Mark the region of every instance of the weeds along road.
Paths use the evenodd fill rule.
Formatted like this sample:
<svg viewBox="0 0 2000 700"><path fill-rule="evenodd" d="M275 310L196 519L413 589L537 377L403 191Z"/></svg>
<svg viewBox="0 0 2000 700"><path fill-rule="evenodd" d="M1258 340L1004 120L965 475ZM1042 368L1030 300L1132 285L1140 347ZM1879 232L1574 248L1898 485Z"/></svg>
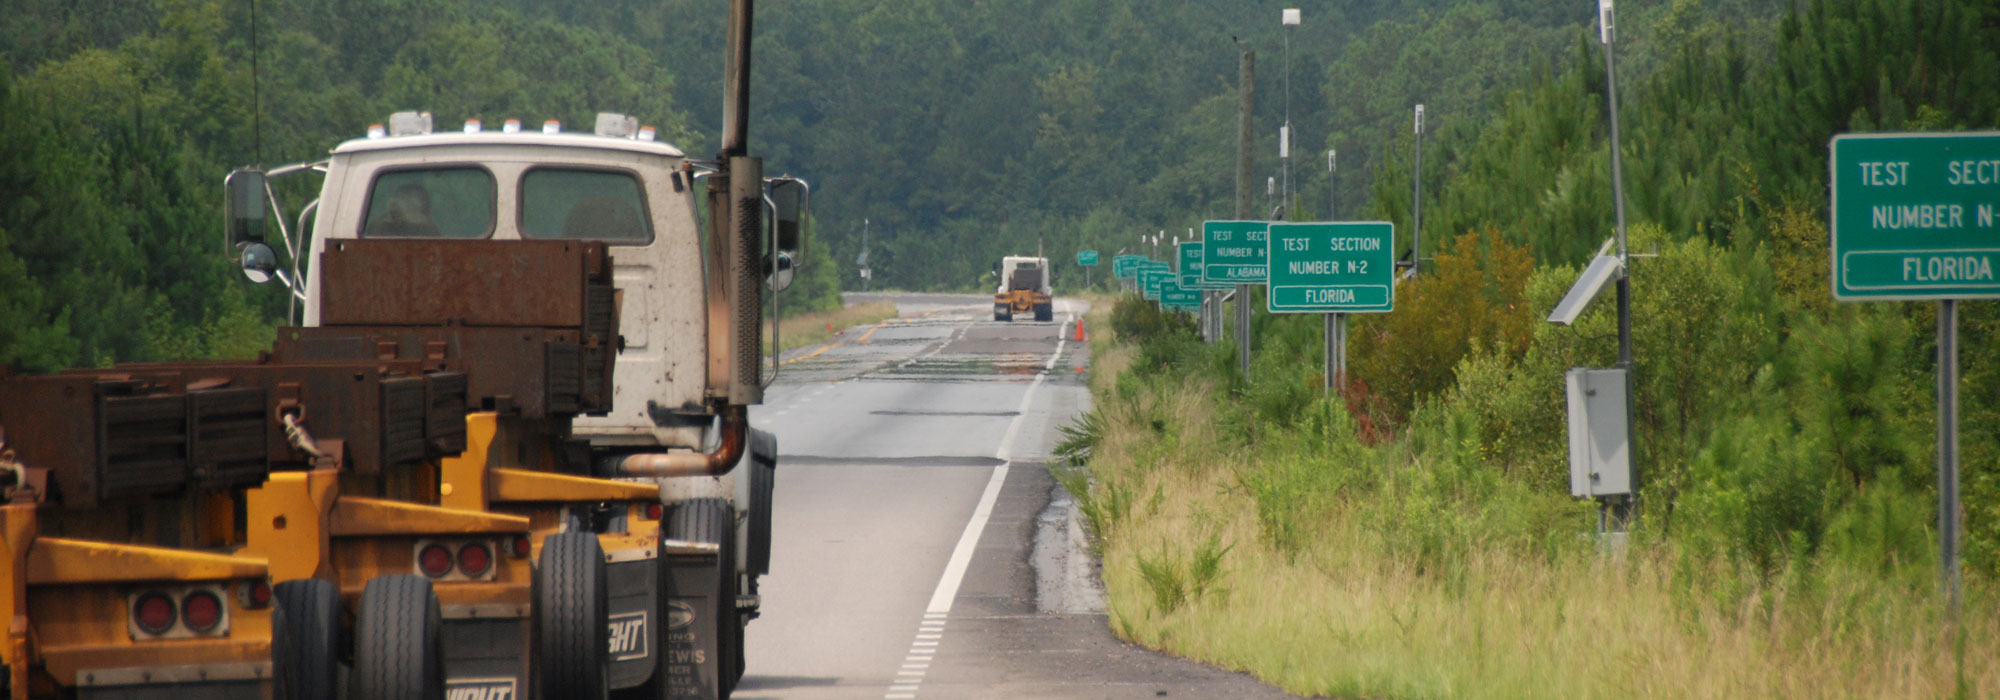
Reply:
<svg viewBox="0 0 2000 700"><path fill-rule="evenodd" d="M1089 559L1046 464L1059 427L1090 406L1080 369L1088 362L1088 348L1070 339L1083 303L1059 298L1054 322L992 322L991 297L975 295L895 295L899 318L848 330L830 344L789 353L777 385L753 414L754 424L779 435L781 455L775 498L772 567L762 584L764 615L747 627L747 674L734 696L741 699L896 698L1230 698L1287 697L1247 677L1153 653L1118 641L1109 633Z"/></svg>

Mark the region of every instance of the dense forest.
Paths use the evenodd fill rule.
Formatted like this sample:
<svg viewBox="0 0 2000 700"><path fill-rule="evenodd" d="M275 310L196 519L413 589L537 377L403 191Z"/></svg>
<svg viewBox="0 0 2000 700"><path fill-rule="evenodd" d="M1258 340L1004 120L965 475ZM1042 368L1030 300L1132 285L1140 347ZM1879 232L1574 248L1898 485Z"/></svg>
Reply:
<svg viewBox="0 0 2000 700"><path fill-rule="evenodd" d="M1288 112L1295 132L1291 218L1386 218L1408 231L1414 146L1409 111L1421 102L1429 115L1423 151L1425 258L1516 256L1515 287L1579 264L1611 233L1604 63L1593 3L1528 0L1364 0L1303 4L1301 27L1280 26L1281 2L827 0L760 4L750 140L771 171L813 180L817 229L805 299L824 304L836 286L853 288L864 218L878 287L977 289L1000 256L1042 246L1061 262L1085 247L1112 253L1151 233L1183 234L1204 219L1233 217L1238 56L1256 54L1255 179L1284 178L1275 137ZM441 122L556 119L583 125L597 109L632 112L698 157L713 149L720 110L722 4L689 0L554 3L447 0L17 0L0 19L0 322L0 363L38 369L136 359L246 354L265 344L286 303L281 289L245 285L221 254L218 182L232 166L309 161L397 109L429 109ZM1853 390L1890 392L1865 378L1923 371L1929 308L1919 305L1833 306L1825 289L1826 141L1840 131L1978 129L2000 125L2000 11L1973 0L1676 0L1622 5L1618 49L1629 216L1648 251L1700 246L1744 294L1721 303L1746 345L1741 368L1666 366L1718 378L1717 396L1741 394L1805 332L1825 326L1862 329L1816 343L1889 343ZM1508 364L1530 353L1525 322L1442 337L1429 313L1398 314L1361 324L1356 371L1380 387L1376 414L1391 425L1465 378L1457 363L1501 341ZM1999 409L2000 377L1981 342L2000 321L1984 304L1967 311L1968 422ZM1661 457L1682 465L1698 460L1720 413L1700 407L1647 417L1675 437ZM1893 391L1908 439L1850 449L1894 452L1922 443L1918 402ZM1968 456L2000 455L1992 426L1968 431ZM1303 319L1261 319L1259 333L1310 334ZM1492 282L1472 285L1505 307L1527 293ZM1082 276L1058 263L1057 286L1074 289ZM1647 296L1640 266L1640 305L1695 302ZM1969 489L2000 490L2000 481L1981 471ZM1326 171L1326 150L1339 150L1339 171ZM1681 374L1651 374L1684 390Z"/></svg>
<svg viewBox="0 0 2000 700"><path fill-rule="evenodd" d="M1233 216L1237 55L1256 52L1257 179L1280 176L1275 137L1289 101L1298 153L1291 178L1301 212L1321 212L1337 192L1341 211L1407 206L1389 187L1407 140L1409 105L1428 102L1440 160L1456 158L1450 143L1469 143L1512 89L1561 74L1587 32L1592 9L1527 0L1360 1L1305 7L1305 23L1287 35L1277 20L1281 3L831 1L760 6L751 138L772 171L799 174L816 182L819 240L805 295L823 301L833 286L860 286L854 265L867 218L877 286L929 289L980 288L998 257L1042 247L1059 260L1087 247L1111 253L1154 231L1181 232L1208 218ZM37 368L183 355L241 354L256 346L283 305L282 292L243 286L217 252L215 183L231 166L309 161L397 109L429 109L440 121L554 118L581 125L598 109L634 113L698 157L713 148L720 112L722 7L692 0L550 3L447 0L147 0L19 0L0 21L0 183L0 318L22 331L0 339L0 360ZM1690 40L1757 42L1774 30L1779 0L1710 0L1629 9L1627 71L1644 76ZM1326 148L1342 151L1337 184L1323 168ZM1081 283L1073 267L1058 266L1059 284ZM1583 103L1565 106L1579 119L1595 114Z"/></svg>

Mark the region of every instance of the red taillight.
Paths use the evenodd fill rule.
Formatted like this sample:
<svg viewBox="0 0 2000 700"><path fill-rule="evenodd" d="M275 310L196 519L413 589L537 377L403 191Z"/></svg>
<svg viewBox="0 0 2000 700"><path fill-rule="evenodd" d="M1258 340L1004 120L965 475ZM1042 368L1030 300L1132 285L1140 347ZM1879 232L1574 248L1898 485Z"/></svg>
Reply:
<svg viewBox="0 0 2000 700"><path fill-rule="evenodd" d="M651 520L659 520L663 515L663 504L655 502L647 504L644 511L646 519Z"/></svg>
<svg viewBox="0 0 2000 700"><path fill-rule="evenodd" d="M190 593L183 601L181 608L183 620L188 628L198 633L204 633L214 630L221 620L223 614L222 601L214 593L203 590Z"/></svg>
<svg viewBox="0 0 2000 700"><path fill-rule="evenodd" d="M528 535L517 535L512 541L512 555L516 557L526 557L530 554L531 546L531 541Z"/></svg>
<svg viewBox="0 0 2000 700"><path fill-rule="evenodd" d="M272 589L268 581L253 581L248 588L247 600L249 607L260 608L270 604L272 597Z"/></svg>
<svg viewBox="0 0 2000 700"><path fill-rule="evenodd" d="M432 543L421 550L418 557L418 566L423 574L432 578L440 578L450 573L453 562L453 557L450 551L442 545Z"/></svg>
<svg viewBox="0 0 2000 700"><path fill-rule="evenodd" d="M471 543L459 550L457 559L460 572L467 576L476 578L485 574L490 568L492 564L492 553L484 543Z"/></svg>
<svg viewBox="0 0 2000 700"><path fill-rule="evenodd" d="M176 608L172 600L165 593L149 592L138 597L134 604L132 613L135 624L141 631L155 635L162 634L171 629L176 620Z"/></svg>

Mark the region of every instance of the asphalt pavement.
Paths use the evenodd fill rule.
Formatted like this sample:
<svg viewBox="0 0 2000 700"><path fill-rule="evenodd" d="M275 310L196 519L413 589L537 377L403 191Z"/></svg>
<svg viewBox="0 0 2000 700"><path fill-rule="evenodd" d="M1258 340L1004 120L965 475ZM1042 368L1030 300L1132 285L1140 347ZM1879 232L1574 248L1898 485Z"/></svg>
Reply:
<svg viewBox="0 0 2000 700"><path fill-rule="evenodd" d="M781 455L775 498L772 570L762 581L763 616L747 628L747 674L734 695L741 700L848 698L1275 698L1290 697L1243 675L1166 656L1116 640L1108 628L1099 585L1069 503L1046 469L1059 428L1091 405L1083 379L1089 348L1074 340L1074 318L1086 310L1081 301L1058 299L1054 322L994 322L987 295L870 295L898 303L898 318L847 330L830 343L787 353L779 379L753 413L753 423L778 435Z"/></svg>

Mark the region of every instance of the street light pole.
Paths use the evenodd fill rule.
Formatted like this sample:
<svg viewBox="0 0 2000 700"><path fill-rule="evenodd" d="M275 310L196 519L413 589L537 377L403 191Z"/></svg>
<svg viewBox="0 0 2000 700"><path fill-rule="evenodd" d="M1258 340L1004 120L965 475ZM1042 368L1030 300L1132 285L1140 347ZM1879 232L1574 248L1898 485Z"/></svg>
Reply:
<svg viewBox="0 0 2000 700"><path fill-rule="evenodd" d="M1613 0L1599 0L1601 39L1604 45L1607 74L1607 97L1609 109L1609 128L1617 245L1620 267L1620 273L1617 283L1617 303L1619 314L1619 367L1631 371L1633 364L1630 324L1629 262L1627 250L1627 231L1622 181L1622 165L1613 43L1614 45Z"/></svg>
<svg viewBox="0 0 2000 700"><path fill-rule="evenodd" d="M1416 104L1414 112L1415 151L1415 163L1413 181L1413 211L1411 271L1413 277L1421 272L1421 196L1422 148L1425 108L1423 104Z"/></svg>
<svg viewBox="0 0 2000 700"><path fill-rule="evenodd" d="M1624 371L1628 401L1626 423L1631 424L1629 399L1635 371L1631 334L1631 316L1627 232L1622 179L1622 164L1614 54L1615 33L1613 17L1613 0L1598 0L1600 15L1600 35L1606 59L1610 146L1619 269L1616 283L1619 342L1619 358L1617 366ZM1631 515L1633 503L1629 495L1612 507L1612 513L1621 524ZM1637 444L1631 444L1628 448L1636 471Z"/></svg>

